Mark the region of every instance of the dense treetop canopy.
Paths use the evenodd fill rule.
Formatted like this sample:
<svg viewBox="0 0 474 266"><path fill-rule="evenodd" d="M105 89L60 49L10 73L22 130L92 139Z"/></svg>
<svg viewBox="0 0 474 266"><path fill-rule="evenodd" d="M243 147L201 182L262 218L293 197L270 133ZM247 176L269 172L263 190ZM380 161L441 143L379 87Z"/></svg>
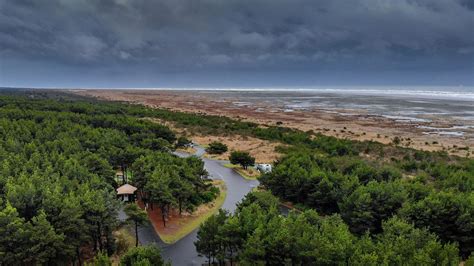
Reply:
<svg viewBox="0 0 474 266"><path fill-rule="evenodd" d="M0 95L0 264L63 264L80 261L83 257L82 250L88 248L112 254L115 248L113 232L117 225L117 211L119 206L114 189L123 180L116 180L116 171L120 169L129 176L127 181L138 184L138 188L151 194L156 192L153 187L167 190L170 194L168 208L184 205L191 212L195 206L213 199L219 193L202 179L205 174L202 161L196 158L185 159L176 157L169 152L173 146L176 136L169 128L141 118L121 104L96 105L89 102L77 102L65 98L45 99L56 96L34 93L27 97L15 95L11 96ZM161 186L159 178L176 181L167 187ZM134 175L134 165L145 166Z"/></svg>

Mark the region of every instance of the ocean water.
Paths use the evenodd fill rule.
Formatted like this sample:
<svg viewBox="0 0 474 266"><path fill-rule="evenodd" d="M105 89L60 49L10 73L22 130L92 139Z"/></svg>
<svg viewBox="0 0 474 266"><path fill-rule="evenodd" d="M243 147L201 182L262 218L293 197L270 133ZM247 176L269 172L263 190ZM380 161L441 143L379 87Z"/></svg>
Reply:
<svg viewBox="0 0 474 266"><path fill-rule="evenodd" d="M412 97L444 99L452 99L474 101L474 86L326 86L322 87L318 86L316 87L249 87L241 88L237 87L213 88L194 88L190 87L184 88L145 88L144 90L150 89L153 90L183 90L204 91L213 92L211 91L234 92L286 92L324 94L330 93L337 94L379 96L383 95L401 97Z"/></svg>

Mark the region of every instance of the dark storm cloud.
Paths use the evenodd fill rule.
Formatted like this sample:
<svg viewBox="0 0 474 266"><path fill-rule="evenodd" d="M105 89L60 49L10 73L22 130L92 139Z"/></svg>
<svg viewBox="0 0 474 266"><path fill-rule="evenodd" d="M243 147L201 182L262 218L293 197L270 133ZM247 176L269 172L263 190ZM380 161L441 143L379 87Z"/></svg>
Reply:
<svg viewBox="0 0 474 266"><path fill-rule="evenodd" d="M19 67L34 64L48 66L61 65L71 69L94 69L108 73L127 71L155 71L159 73L167 73L179 71L207 73L222 70L274 72L289 71L363 70L369 72L381 70L392 71L417 69L439 71L446 69L472 70L474 58L474 0L333 0L329 1L303 0L286 1L280 0L249 0L229 1L210 0L198 1L101 0L91 1L63 0L0 0L0 55L3 71L8 72L9 64Z"/></svg>

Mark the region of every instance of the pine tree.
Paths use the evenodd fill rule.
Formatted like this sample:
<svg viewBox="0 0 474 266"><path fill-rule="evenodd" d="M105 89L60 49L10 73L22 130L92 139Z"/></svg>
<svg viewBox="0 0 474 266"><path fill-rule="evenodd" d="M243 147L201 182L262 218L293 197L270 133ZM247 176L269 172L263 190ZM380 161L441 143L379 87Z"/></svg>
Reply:
<svg viewBox="0 0 474 266"><path fill-rule="evenodd" d="M126 205L124 210L128 217L127 216L127 221L133 223L135 228L135 237L136 241L135 246L137 247L139 242L138 233L138 226L148 222L148 216L146 212L141 209L135 204L131 203L133 204L130 204Z"/></svg>

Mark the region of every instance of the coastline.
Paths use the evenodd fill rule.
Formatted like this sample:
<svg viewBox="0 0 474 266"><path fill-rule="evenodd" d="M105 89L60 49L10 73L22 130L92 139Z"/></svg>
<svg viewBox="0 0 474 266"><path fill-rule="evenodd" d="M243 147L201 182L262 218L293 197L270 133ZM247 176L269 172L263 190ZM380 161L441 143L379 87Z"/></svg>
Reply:
<svg viewBox="0 0 474 266"><path fill-rule="evenodd" d="M329 109L319 108L300 108L286 109L281 106L258 101L248 102L243 101L241 96L234 94L225 94L203 91L176 90L67 90L68 92L84 96L97 98L102 100L119 101L141 104L154 108L164 108L176 111L224 116L257 123L263 126L276 125L321 133L325 135L362 141L371 140L386 144L391 143L395 137L403 139L401 145L421 150L436 151L444 150L451 154L461 156L471 155L474 148L474 138L467 136L455 136L456 132L447 131L445 136L441 130L459 127L459 122L434 115L426 115L427 119L409 120L402 116L385 116L372 114L362 109L347 107ZM467 127L468 132L474 132L474 128ZM241 92L245 97L249 98L246 93L251 92ZM426 133L430 129L437 129L430 131L436 134Z"/></svg>

